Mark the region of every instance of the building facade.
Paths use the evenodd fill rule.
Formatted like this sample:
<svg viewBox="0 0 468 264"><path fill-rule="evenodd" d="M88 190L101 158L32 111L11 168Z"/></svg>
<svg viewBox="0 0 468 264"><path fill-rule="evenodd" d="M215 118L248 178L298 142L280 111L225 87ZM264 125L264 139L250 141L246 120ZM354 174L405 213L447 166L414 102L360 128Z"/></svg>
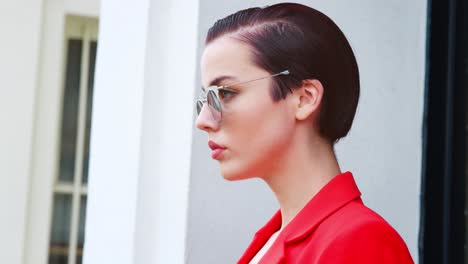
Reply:
<svg viewBox="0 0 468 264"><path fill-rule="evenodd" d="M4 32L0 60L0 172L0 263L23 264L66 263L70 264L131 263L233 263L240 256L255 232L278 208L273 195L261 181L225 182L220 175L216 162L210 159L205 135L194 128L195 115L194 100L200 91L199 62L207 29L218 19L243 8L270 5L280 1L225 1L203 0L195 1L34 0L30 1L5 1L0 4L0 29ZM341 1L298 0L329 15L345 33L355 53L361 75L361 96L354 124L349 135L337 144L336 151L342 169L352 171L361 190L364 202L388 220L403 237L415 261L419 260L421 248L422 199L425 168L424 128L427 80L429 3L425 1L377 1L373 0Z"/></svg>

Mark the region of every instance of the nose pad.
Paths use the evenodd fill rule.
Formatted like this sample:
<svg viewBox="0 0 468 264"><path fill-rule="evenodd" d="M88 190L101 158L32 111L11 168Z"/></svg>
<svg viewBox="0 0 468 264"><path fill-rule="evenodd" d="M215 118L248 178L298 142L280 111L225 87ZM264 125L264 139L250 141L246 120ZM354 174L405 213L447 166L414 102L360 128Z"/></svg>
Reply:
<svg viewBox="0 0 468 264"><path fill-rule="evenodd" d="M201 130L206 131L211 130L215 130L218 128L220 117L221 119L221 113L218 112L213 109L206 103L202 107L201 111L196 120L196 127ZM213 113L213 112L217 112L218 113Z"/></svg>

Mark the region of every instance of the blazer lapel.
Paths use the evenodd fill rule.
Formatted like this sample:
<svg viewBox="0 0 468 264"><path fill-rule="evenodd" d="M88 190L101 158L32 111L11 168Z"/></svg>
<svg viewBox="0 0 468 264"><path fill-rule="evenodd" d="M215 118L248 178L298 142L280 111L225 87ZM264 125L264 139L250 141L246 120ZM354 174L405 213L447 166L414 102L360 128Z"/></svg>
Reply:
<svg viewBox="0 0 468 264"><path fill-rule="evenodd" d="M353 200L360 198L361 194L355 182L351 172L346 172L336 176L320 190L284 229L285 241L287 243L292 243L302 239L307 236L324 220L329 216Z"/></svg>
<svg viewBox="0 0 468 264"><path fill-rule="evenodd" d="M285 260L285 255L287 244L296 242L308 236L324 220L329 216L350 202L359 198L361 194L355 182L351 172L346 172L336 176L319 191L294 218L284 229L278 236L276 240L260 261L259 264L268 264L283 263ZM238 264L248 264L268 240L272 234L279 230L281 226L281 211L279 210L269 221L269 222L256 233L252 242L238 262Z"/></svg>

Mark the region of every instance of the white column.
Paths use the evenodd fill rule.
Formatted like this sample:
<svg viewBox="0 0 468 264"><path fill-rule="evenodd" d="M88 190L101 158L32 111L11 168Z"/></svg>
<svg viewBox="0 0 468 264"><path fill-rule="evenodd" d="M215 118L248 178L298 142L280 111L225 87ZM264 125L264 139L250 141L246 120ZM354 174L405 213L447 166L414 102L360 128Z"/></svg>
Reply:
<svg viewBox="0 0 468 264"><path fill-rule="evenodd" d="M91 154L84 264L119 263L184 263L192 130L196 68L198 1L126 1L104 0L101 6L101 15L91 137Z"/></svg>
<svg viewBox="0 0 468 264"><path fill-rule="evenodd" d="M101 4L100 28L93 105L90 153L90 165L88 191L88 199L85 238L84 263L133 263L138 183L139 177L143 95L145 86L145 64L149 0L123 1L103 0Z"/></svg>
<svg viewBox="0 0 468 264"><path fill-rule="evenodd" d="M185 1L181 0L163 1L152 0L150 11L147 53L146 85L143 112L144 112L142 132L142 155L136 235L135 263L141 264L152 263L169 263L184 264L190 170L190 165L192 142L193 113L195 108L194 99L196 80L197 51L198 1Z"/></svg>
<svg viewBox="0 0 468 264"><path fill-rule="evenodd" d="M28 212L28 196L30 185L32 140L35 120L35 104L40 43L41 21L43 0L22 1L0 1L0 30L1 34L0 65L0 235L0 263L17 264L23 263L24 254L23 250L25 241Z"/></svg>

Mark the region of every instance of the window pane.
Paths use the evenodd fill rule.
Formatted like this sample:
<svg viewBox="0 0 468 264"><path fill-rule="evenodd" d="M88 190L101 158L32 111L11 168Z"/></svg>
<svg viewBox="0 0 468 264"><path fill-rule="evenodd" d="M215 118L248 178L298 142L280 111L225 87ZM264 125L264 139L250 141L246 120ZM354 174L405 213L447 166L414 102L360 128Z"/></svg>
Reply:
<svg viewBox="0 0 468 264"><path fill-rule="evenodd" d="M54 198L54 205L51 235L51 239L49 253L50 251L49 260L49 264L57 264L66 263L67 261L70 234L71 214L71 206L72 198L70 194L56 194Z"/></svg>
<svg viewBox="0 0 468 264"><path fill-rule="evenodd" d="M86 213L87 197L82 195L80 205L79 227L78 236L77 260L76 264L81 264L83 253L84 237Z"/></svg>
<svg viewBox="0 0 468 264"><path fill-rule="evenodd" d="M67 256L54 255L50 255L49 258L49 264L66 264L68 263Z"/></svg>
<svg viewBox="0 0 468 264"><path fill-rule="evenodd" d="M73 177L75 165L75 157L77 133L78 109L81 66L82 40L77 39L68 39L68 47L65 82L63 101L61 137L61 147L60 160L59 181L68 182L73 182Z"/></svg>
<svg viewBox="0 0 468 264"><path fill-rule="evenodd" d="M92 105L92 100L93 96L95 64L96 59L97 43L96 41L92 41L90 47L89 61L88 78L88 88L87 99L86 120L85 143L84 149L84 153L83 176L82 178L83 184L87 184L88 180L89 156L90 132L91 127Z"/></svg>

